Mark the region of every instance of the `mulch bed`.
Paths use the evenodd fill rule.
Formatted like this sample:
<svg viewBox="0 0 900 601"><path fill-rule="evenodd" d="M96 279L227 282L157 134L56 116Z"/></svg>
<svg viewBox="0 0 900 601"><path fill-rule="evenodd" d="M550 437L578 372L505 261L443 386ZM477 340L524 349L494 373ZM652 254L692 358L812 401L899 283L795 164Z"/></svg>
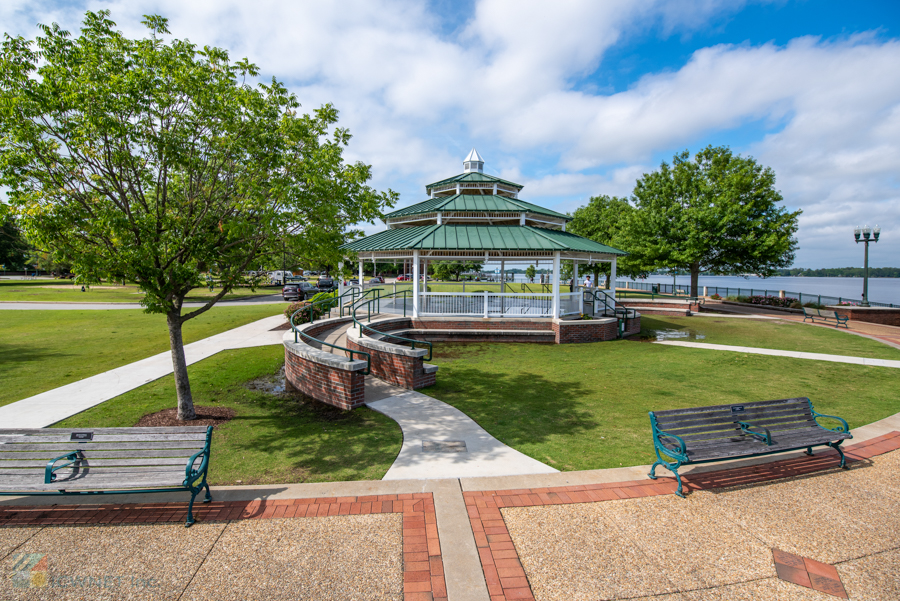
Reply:
<svg viewBox="0 0 900 601"><path fill-rule="evenodd" d="M270 330L271 331L285 331L291 329L291 325L289 321L286 321L286 322L275 327Z"/></svg>
<svg viewBox="0 0 900 601"><path fill-rule="evenodd" d="M211 426L216 427L229 421L235 416L235 411L227 407L195 406L196 419L187 421L177 420L177 408L171 408L143 416L135 425L135 427L162 427L185 426Z"/></svg>

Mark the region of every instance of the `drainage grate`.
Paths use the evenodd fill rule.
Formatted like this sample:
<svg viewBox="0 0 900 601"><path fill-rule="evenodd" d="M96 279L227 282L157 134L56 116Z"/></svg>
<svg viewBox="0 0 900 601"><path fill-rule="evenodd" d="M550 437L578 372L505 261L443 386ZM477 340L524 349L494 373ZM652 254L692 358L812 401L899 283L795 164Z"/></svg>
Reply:
<svg viewBox="0 0 900 601"><path fill-rule="evenodd" d="M465 441L434 441L422 440L422 453L463 453L467 452L467 449Z"/></svg>

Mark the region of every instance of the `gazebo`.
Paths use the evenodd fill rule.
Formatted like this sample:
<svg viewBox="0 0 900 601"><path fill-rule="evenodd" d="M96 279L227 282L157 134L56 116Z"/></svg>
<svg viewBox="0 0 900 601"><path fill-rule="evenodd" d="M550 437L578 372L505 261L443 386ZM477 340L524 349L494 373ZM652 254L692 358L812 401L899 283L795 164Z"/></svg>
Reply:
<svg viewBox="0 0 900 601"><path fill-rule="evenodd" d="M524 186L484 173L484 161L474 148L465 159L463 173L425 186L428 199L385 215L386 230L343 245L342 249L356 253L359 261L359 279L363 283L363 262L411 262L413 279L412 314L414 318L449 316L488 318L533 317L560 319L582 313L582 293L576 284L568 294L560 290L560 269L562 261L572 261L573 281L577 283L579 265L601 262L611 262L611 280L616 281L616 258L627 253L567 232L566 225L571 217L523 200L519 197ZM503 271L507 261L552 265L551 293L507 292L503 286L499 292L430 292L420 276L427 273L428 262L441 260L499 262Z"/></svg>

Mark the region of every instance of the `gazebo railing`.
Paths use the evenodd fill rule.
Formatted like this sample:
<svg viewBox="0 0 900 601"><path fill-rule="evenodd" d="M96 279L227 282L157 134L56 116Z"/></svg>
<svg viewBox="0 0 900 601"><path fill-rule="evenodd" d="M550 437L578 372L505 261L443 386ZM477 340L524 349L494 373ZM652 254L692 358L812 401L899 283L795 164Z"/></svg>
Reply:
<svg viewBox="0 0 900 601"><path fill-rule="evenodd" d="M493 317L553 317L553 295L548 293L503 293L487 291L463 292L430 292L421 294L420 299L421 306L419 313L424 316L463 316L488 318ZM560 294L560 316L580 314L581 310L580 292Z"/></svg>

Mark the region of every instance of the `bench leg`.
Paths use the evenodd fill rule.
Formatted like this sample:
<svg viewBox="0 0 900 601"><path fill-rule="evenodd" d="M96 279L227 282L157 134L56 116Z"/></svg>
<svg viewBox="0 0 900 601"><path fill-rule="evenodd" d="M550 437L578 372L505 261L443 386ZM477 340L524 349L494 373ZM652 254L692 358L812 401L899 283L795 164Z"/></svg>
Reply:
<svg viewBox="0 0 900 601"><path fill-rule="evenodd" d="M840 467L843 469L848 469L846 465L846 458L840 446L843 441L839 441L836 443L828 443L828 445L834 449L839 453L841 461L840 462Z"/></svg>
<svg viewBox="0 0 900 601"><path fill-rule="evenodd" d="M660 460L657 460L652 466L648 477L651 479L656 479L655 470L658 465L664 466L674 474L678 483L678 487L675 493L678 497L684 498L683 489L683 484L680 476L677 470L680 465L680 463L671 464Z"/></svg>
<svg viewBox="0 0 900 601"><path fill-rule="evenodd" d="M204 482L204 486L206 490L205 498L203 502L204 503L208 503L212 501L211 492L209 486L207 482Z"/></svg>
<svg viewBox="0 0 900 601"><path fill-rule="evenodd" d="M192 510L193 508L194 501L198 493L202 490L202 486L195 488L191 488L192 495L189 504L185 527L189 527L196 522L195 521Z"/></svg>

